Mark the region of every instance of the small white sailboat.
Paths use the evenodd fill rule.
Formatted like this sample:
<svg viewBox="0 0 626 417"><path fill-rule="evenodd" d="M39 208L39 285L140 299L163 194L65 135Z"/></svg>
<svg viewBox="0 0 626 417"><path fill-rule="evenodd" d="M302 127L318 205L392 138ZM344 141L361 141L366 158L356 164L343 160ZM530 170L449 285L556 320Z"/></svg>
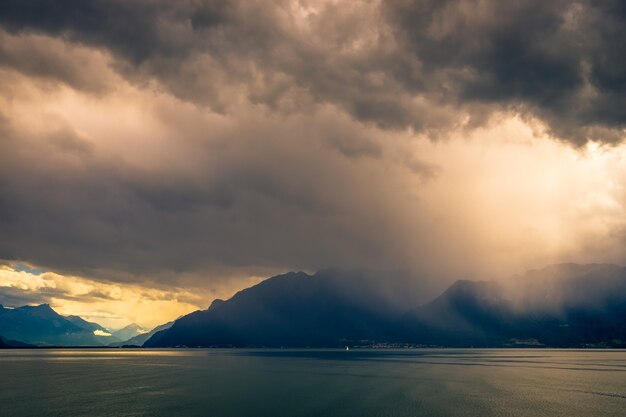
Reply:
<svg viewBox="0 0 626 417"><path fill-rule="evenodd" d="M347 346L345 346L345 351L349 351L349 347Z"/></svg>

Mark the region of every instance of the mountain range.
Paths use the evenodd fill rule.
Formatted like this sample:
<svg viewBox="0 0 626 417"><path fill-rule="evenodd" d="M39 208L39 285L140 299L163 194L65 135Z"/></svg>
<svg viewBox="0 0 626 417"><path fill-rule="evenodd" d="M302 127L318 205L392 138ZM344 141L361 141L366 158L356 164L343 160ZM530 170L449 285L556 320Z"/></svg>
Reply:
<svg viewBox="0 0 626 417"><path fill-rule="evenodd" d="M458 281L432 302L408 312L401 320L401 333L406 341L449 346L484 346L539 345L554 347L626 346L626 269L612 265L586 265L564 264L533 271L506 283Z"/></svg>
<svg viewBox="0 0 626 417"><path fill-rule="evenodd" d="M94 323L88 322L76 316L65 317L57 313L47 303L37 306L26 306L11 308L0 306L0 335L7 339L11 339L30 344L44 346L102 346L111 342L109 338L95 335L94 330L102 327Z"/></svg>
<svg viewBox="0 0 626 417"><path fill-rule="evenodd" d="M167 327L163 325L148 332L134 323L116 331L109 330L97 323L88 321L76 315L64 316L58 314L48 303L36 306L26 306L11 308L0 305L0 347L39 346L121 346L127 344L142 345L152 334Z"/></svg>
<svg viewBox="0 0 626 417"><path fill-rule="evenodd" d="M257 285L239 292L227 301L217 300L206 310L194 312L177 320L169 329L157 332L145 342L144 347L201 347L222 346L245 347L331 347L347 345L370 346L390 345L480 347L531 346L568 347L617 347L626 345L626 268L603 264L580 265L563 264L532 271L505 281L458 281L431 302L412 308L405 308L406 300L389 297L369 280L359 281L358 276L327 271L311 275L301 272L294 272L269 278Z"/></svg>
<svg viewBox="0 0 626 417"><path fill-rule="evenodd" d="M359 346L545 347L626 347L626 268L604 264L559 264L501 281L457 281L437 297L426 303L419 304L420 294L406 287L390 285L395 280L362 271L325 270L312 275L302 272L293 272L269 278L254 286L240 291L228 300L214 300L208 309L194 312L148 331L135 324L113 331L77 316L61 316L47 304L12 308L0 306L0 347L58 346L229 347L328 347Z"/></svg>

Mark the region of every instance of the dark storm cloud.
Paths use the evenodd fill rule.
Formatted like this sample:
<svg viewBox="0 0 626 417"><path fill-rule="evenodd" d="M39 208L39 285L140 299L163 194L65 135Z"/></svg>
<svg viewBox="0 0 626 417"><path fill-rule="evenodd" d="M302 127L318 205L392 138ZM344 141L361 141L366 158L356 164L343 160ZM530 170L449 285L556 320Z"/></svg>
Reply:
<svg viewBox="0 0 626 417"><path fill-rule="evenodd" d="M392 1L386 3L385 9L405 50L421 61L423 74L418 77L408 73L402 77L406 86L417 91L423 88L432 89L459 103L489 103L528 113L546 122L556 137L577 143L592 139L615 142L623 138L623 130L626 124L626 6L619 0L573 2L567 1L548 2L529 0L512 2L492 1Z"/></svg>
<svg viewBox="0 0 626 417"><path fill-rule="evenodd" d="M55 36L62 36L81 43L92 44L109 48L137 64L149 58L187 53L187 41L177 37L175 31L176 26L190 17L187 13L188 9L184 4L180 13L177 9L180 5L170 2L100 0L81 2L66 0L49 1L39 0L22 2L10 0L2 3L0 10L3 24L11 31L18 31L33 29Z"/></svg>
<svg viewBox="0 0 626 417"><path fill-rule="evenodd" d="M356 164L368 164L380 157L382 148L378 140L357 129L351 122L319 116L277 124L270 121L240 120L232 130L216 131L211 123L196 122L198 131L205 132L213 127L210 139L197 138L190 132L170 139L152 140L150 146L176 149L181 155L168 154L167 162L158 159L154 169L140 166L147 157L141 155L128 161L109 156L100 148L109 138L105 135L102 143L94 145L62 119L53 118L46 121L46 131L38 136L5 122L0 143L0 152L6 156L0 169L0 177L5 180L0 195L0 227L4 237L0 242L0 258L25 260L57 270L115 280L160 279L163 274L173 276L180 272L203 270L289 268L316 268L330 265L375 264L398 248L390 237L398 231L380 201L393 201L395 191L386 189L382 168L373 165L370 180L354 169ZM431 176L430 167L422 167L413 166L418 175ZM341 143L319 148L328 138L340 138ZM180 121L173 118L173 128L180 126Z"/></svg>
<svg viewBox="0 0 626 417"><path fill-rule="evenodd" d="M107 74L103 74L103 69L106 70L106 62L100 57L94 61L94 55L85 50L70 47L62 41L41 36L12 37L0 31L0 68L13 68L21 73L51 81L61 81L75 88L101 94L107 90L110 78Z"/></svg>
<svg viewBox="0 0 626 417"><path fill-rule="evenodd" d="M0 305L7 307L17 307L25 305L37 305L47 303L49 303L51 299L61 294L53 293L51 295L47 288L42 291L30 291L12 287L0 287Z"/></svg>
<svg viewBox="0 0 626 417"><path fill-rule="evenodd" d="M626 119L626 7L621 0L551 1L526 0L513 2L466 0L391 0L380 3L312 4L317 9L307 17L306 30L300 26L295 2L149 1L4 1L0 7L0 24L11 33L41 33L108 50L118 57L116 68L132 81L140 83L155 76L164 87L178 96L223 112L232 111L232 90L243 91L247 99L281 112L308 112L313 103L331 103L341 107L357 119L393 129L409 127L436 137L448 128L458 126L460 117L469 117L468 126L481 125L494 110L514 111L543 120L555 137L578 144L590 139L614 142L622 140ZM71 77L60 68L58 77Z"/></svg>
<svg viewBox="0 0 626 417"><path fill-rule="evenodd" d="M46 287L34 289L24 289L17 287L8 287L2 286L0 289L0 304L4 306L13 307L17 307L25 305L36 305L50 303L56 300L88 302L92 302L115 299L109 295L101 292L95 291L79 295L70 294L67 289L59 289L51 287Z"/></svg>

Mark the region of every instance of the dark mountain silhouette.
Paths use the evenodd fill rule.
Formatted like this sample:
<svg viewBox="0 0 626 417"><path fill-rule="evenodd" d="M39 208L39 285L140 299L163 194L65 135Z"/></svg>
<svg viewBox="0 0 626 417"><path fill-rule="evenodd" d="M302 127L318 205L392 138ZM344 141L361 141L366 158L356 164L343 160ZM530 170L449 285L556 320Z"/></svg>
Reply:
<svg viewBox="0 0 626 417"><path fill-rule="evenodd" d="M37 345L84 346L91 346L104 345L110 343L110 338L95 336L93 332L75 324L71 321L55 312L47 303L37 306L26 306L15 308L8 308L0 306L0 332L5 338L17 340L27 343Z"/></svg>
<svg viewBox="0 0 626 417"><path fill-rule="evenodd" d="M534 333L536 338L551 346L584 346L588 344L603 346L626 346L626 269L615 265L597 264L584 265L564 264L528 273L522 280L521 302L518 307L521 316L527 319L526 331ZM537 289L542 281L547 289L542 291Z"/></svg>
<svg viewBox="0 0 626 417"><path fill-rule="evenodd" d="M165 330L171 327L175 323L172 321L158 326L149 331L130 338L130 339L110 344L110 346L114 347L129 346L141 346L151 337L156 333L160 331Z"/></svg>
<svg viewBox="0 0 626 417"><path fill-rule="evenodd" d="M465 281L458 281L432 302L408 312L400 321L399 338L413 343L451 346L470 346L474 345L487 346L500 344L510 338L508 330L515 316L509 301L503 298L503 289L498 285L492 282L477 282Z"/></svg>
<svg viewBox="0 0 626 417"><path fill-rule="evenodd" d="M612 265L595 264L587 265L563 264L529 272L504 286L495 283L460 281L431 303L413 310L402 319L403 338L413 342L440 344L450 346L494 346L527 343L558 347L587 346L622 346L626 340L626 269Z"/></svg>
<svg viewBox="0 0 626 417"><path fill-rule="evenodd" d="M192 313L177 320L171 328L158 332L145 343L146 347L195 346L297 346L333 347L348 344L367 344L384 343L450 346L552 346L556 347L623 346L626 340L626 269L612 265L584 265L564 264L530 272L507 283L476 281L458 281L433 301L414 309L404 308L407 298L392 296L378 285L367 279L360 280L357 274L342 274L335 271L324 271L311 276L301 272L276 276L238 293L229 300L216 300L209 309Z"/></svg>
<svg viewBox="0 0 626 417"><path fill-rule="evenodd" d="M394 301L381 287L383 283L345 272L323 271L311 276L303 272L294 272L273 277L238 293L228 300L214 302L209 309L192 313L177 320L170 329L156 333L144 346L296 346L340 346L348 344L393 340L394 322L401 313L402 303Z"/></svg>

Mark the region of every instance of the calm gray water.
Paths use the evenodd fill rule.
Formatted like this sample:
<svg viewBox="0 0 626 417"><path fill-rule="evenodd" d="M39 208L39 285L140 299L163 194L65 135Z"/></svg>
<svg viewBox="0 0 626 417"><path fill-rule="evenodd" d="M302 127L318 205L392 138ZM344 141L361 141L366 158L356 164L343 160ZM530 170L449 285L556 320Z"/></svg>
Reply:
<svg viewBox="0 0 626 417"><path fill-rule="evenodd" d="M0 351L0 416L14 417L29 416L151 416L272 416L353 416L357 417L430 416L626 416L626 351L518 350L365 350L359 351L299 350L8 350Z"/></svg>

